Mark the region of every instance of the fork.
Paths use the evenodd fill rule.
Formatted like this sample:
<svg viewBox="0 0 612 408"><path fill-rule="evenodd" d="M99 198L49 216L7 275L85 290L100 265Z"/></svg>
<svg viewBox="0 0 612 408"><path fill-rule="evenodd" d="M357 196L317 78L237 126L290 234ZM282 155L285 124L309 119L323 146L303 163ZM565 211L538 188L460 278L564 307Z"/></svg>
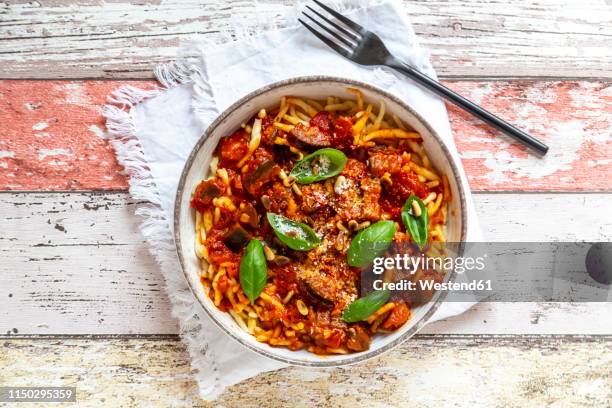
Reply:
<svg viewBox="0 0 612 408"><path fill-rule="evenodd" d="M518 140L541 155L545 155L548 150L548 146L476 104L463 97L406 63L400 60L391 54L379 36L351 20L317 0L312 0L319 6L343 24L343 26L328 18L310 6L305 7L321 19L319 21L304 11L301 13L327 34L324 34L298 17L300 23L323 42L342 56L356 63L367 66L376 65L389 67L401 72L429 90L482 120L497 129Z"/></svg>

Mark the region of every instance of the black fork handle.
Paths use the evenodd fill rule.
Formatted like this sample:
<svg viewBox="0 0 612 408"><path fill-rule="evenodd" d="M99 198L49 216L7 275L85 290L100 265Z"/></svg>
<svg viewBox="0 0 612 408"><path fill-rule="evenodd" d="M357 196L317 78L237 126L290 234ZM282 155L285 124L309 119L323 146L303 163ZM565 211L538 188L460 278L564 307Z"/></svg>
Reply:
<svg viewBox="0 0 612 408"><path fill-rule="evenodd" d="M388 66L397 70L403 73L434 93L484 121L495 128L520 141L540 154L545 156L549 147L540 141L472 102L458 94L431 78L401 61L394 60L389 62Z"/></svg>

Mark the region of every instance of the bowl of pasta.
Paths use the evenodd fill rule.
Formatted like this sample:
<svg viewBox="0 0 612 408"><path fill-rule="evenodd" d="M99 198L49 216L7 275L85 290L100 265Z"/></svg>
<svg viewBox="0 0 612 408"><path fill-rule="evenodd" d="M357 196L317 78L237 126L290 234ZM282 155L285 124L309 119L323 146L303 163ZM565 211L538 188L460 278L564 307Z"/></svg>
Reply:
<svg viewBox="0 0 612 408"><path fill-rule="evenodd" d="M435 130L402 100L369 84L341 78L319 76L295 78L272 84L247 95L228 108L208 128L188 158L180 180L175 203L174 233L180 263L195 298L216 324L232 338L260 354L286 363L309 366L336 366L358 362L386 351L415 334L439 307L443 296L435 292L425 299L392 299L388 290L364 291L363 269L390 244L410 243L423 250L438 242L464 242L467 226L465 198L456 163ZM445 271L431 278L440 281L451 279L454 271Z"/></svg>

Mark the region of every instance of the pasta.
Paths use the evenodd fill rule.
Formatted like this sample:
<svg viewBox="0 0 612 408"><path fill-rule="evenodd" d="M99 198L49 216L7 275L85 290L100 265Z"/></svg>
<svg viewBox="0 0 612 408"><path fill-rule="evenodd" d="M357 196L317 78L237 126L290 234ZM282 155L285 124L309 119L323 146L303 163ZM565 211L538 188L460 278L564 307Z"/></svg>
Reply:
<svg viewBox="0 0 612 408"><path fill-rule="evenodd" d="M451 192L447 177L437 172L422 145L421 136L388 110L383 101L368 103L358 89L350 88L346 91L352 96L346 99L330 96L323 100L306 99L295 96L282 97L276 108L260 111L233 134L221 139L210 167L210 176L196 186L191 204L195 210L195 245L197 256L202 259L201 281L211 300L218 309L231 314L237 325L261 342L294 350L305 349L318 354L343 354L366 350L375 334L398 330L410 317L410 309L417 304L406 301L389 300L368 317L356 322L341 321L343 310L359 296L359 277L357 269L348 265L345 259L352 236L381 220L391 220L401 225L401 208L409 194L418 197L425 206L428 217L427 242L444 242L447 208ZM254 239L261 240L267 268L266 284L253 302L240 284L240 267L246 243ZM311 227L321 242L309 251L295 250L278 237L266 214L274 213ZM293 171L302 159L308 160L322 148L331 148L343 152L348 159L336 175L318 179L334 166L324 154L311 160L309 169L313 182L304 182L297 179ZM394 242L410 242L414 239L406 228L399 228L393 238ZM420 208L413 203L416 216L421 216Z"/></svg>

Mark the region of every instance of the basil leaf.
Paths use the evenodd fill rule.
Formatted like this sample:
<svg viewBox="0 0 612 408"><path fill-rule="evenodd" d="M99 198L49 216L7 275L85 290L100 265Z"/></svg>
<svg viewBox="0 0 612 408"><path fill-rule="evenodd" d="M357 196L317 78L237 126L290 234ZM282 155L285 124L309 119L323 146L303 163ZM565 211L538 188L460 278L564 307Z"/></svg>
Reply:
<svg viewBox="0 0 612 408"><path fill-rule="evenodd" d="M240 269L239 274L240 284L242 289L252 304L258 298L265 286L267 277L267 272L266 259L264 254L263 245L258 239L252 239L247 246L240 263Z"/></svg>
<svg viewBox="0 0 612 408"><path fill-rule="evenodd" d="M413 239L419 247L422 250L427 241L428 229L428 214L427 209L423 201L414 195L410 195L403 207L401 214L402 220L407 229L410 233ZM413 202L416 202L421 210L421 214L418 218L414 213Z"/></svg>
<svg viewBox="0 0 612 408"><path fill-rule="evenodd" d="M383 290L377 290L370 292L367 296L357 299L347 306L343 313L343 320L348 323L354 323L366 319L383 306L388 300L390 296L390 292L387 288Z"/></svg>
<svg viewBox="0 0 612 408"><path fill-rule="evenodd" d="M297 183L302 184L308 184L327 179L337 175L342 172L347 162L347 158L343 152L339 150L331 148L325 148L316 151L297 162L291 171L289 175L295 177Z"/></svg>
<svg viewBox="0 0 612 408"><path fill-rule="evenodd" d="M316 234L314 230L307 225L290 219L280 215L272 213L267 213L267 218L270 224L279 240L293 250L306 251L315 247L320 243L320 239Z"/></svg>
<svg viewBox="0 0 612 408"><path fill-rule="evenodd" d="M348 265L356 267L363 267L367 265L386 250L392 241L396 230L396 225L394 221L385 220L379 221L360 231L352 240L347 253L348 259Z"/></svg>

